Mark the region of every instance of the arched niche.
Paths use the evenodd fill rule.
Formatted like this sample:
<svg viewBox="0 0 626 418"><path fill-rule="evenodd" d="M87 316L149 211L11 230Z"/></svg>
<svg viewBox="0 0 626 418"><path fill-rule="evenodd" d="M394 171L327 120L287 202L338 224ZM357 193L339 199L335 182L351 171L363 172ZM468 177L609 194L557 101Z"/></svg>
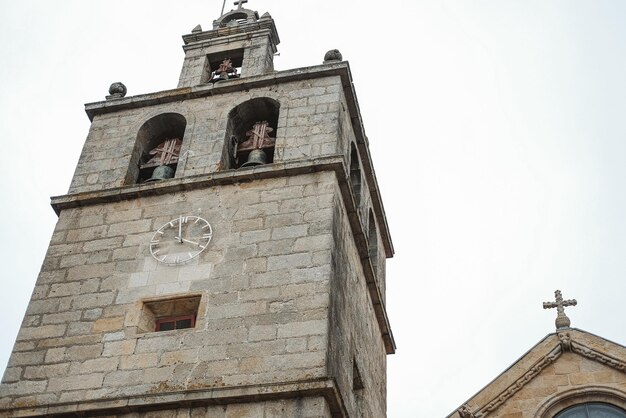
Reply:
<svg viewBox="0 0 626 418"><path fill-rule="evenodd" d="M378 273L378 233L374 215L372 209L369 210L368 227L368 251L371 263L374 270L374 274L377 275Z"/></svg>
<svg viewBox="0 0 626 418"><path fill-rule="evenodd" d="M174 177L180 155L180 150L187 122L183 115L176 113L164 113L153 117L144 123L138 131L134 149L132 154L129 168L125 183L129 184L142 183L154 180L153 174L162 177L157 173L162 172L168 177ZM154 173L158 166L160 171Z"/></svg>
<svg viewBox="0 0 626 418"><path fill-rule="evenodd" d="M275 141L279 115L280 103L273 99L264 97L249 100L238 105L229 112L227 122L225 143L222 161L222 168L227 169L239 168L272 163L274 157Z"/></svg>
<svg viewBox="0 0 626 418"><path fill-rule="evenodd" d="M359 207L361 203L361 172L359 158L356 146L353 141L351 144L350 161L350 180L355 199L356 206Z"/></svg>

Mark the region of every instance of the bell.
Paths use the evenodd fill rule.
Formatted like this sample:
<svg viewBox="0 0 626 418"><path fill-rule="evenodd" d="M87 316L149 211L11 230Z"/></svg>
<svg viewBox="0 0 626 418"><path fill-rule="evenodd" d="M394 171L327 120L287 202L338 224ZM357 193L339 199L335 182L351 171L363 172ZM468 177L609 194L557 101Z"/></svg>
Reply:
<svg viewBox="0 0 626 418"><path fill-rule="evenodd" d="M240 166L242 167L246 167L267 164L267 157L265 152L261 149L254 149L248 154L248 159L245 163Z"/></svg>
<svg viewBox="0 0 626 418"><path fill-rule="evenodd" d="M166 165L160 165L155 168L153 172L151 177L145 182L151 182L169 179L174 177L174 169Z"/></svg>

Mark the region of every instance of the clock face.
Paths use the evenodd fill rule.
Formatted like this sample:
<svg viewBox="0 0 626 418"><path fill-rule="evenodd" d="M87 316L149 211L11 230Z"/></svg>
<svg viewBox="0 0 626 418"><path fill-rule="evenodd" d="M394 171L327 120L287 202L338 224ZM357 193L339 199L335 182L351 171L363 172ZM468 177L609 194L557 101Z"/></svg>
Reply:
<svg viewBox="0 0 626 418"><path fill-rule="evenodd" d="M212 229L210 224L204 219L197 216L180 216L165 224L156 231L150 242L150 251L153 257L158 261L167 265L176 265L184 263L194 258L207 248L212 236Z"/></svg>

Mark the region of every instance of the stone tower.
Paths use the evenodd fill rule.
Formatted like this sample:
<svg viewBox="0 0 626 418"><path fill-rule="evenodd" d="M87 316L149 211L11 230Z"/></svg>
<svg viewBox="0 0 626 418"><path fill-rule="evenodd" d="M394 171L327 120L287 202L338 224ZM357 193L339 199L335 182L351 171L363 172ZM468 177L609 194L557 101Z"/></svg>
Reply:
<svg viewBox="0 0 626 418"><path fill-rule="evenodd" d="M241 8L235 10L223 15L206 31L199 26L183 37L185 57L177 89L129 97L122 83L114 83L106 100L85 105L92 124L67 195L51 198L59 219L0 388L0 416L57 416L174 417L386 417L386 358L395 348L385 309L385 259L394 253L348 65L337 51L329 51L321 65L276 72L272 63L279 39L272 16Z"/></svg>

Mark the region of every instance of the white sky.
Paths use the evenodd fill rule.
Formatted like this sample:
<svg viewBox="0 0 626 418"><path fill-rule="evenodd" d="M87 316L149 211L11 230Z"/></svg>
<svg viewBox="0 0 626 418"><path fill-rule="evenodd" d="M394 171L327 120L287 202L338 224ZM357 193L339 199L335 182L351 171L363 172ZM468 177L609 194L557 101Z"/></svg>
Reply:
<svg viewBox="0 0 626 418"><path fill-rule="evenodd" d="M388 262L388 312L399 350L388 358L388 417L444 417L554 329L555 311L542 311L541 301L552 300L554 289L562 289L565 298L577 298L579 306L567 309L572 325L625 345L624 306L626 262L626 193L626 102L626 2L619 0L474 0L402 0L388 3L347 0L250 0L247 7L273 15L282 41L274 64L278 70L320 64L327 49L338 48L350 63L397 255ZM181 37L199 23L207 30L219 14L222 1L109 0L73 1L0 0L0 121L2 218L0 311L5 325L0 330L0 368L6 363L56 220L48 196L65 194L90 125L82 104L103 100L112 81L123 81L132 96L176 87L183 57Z"/></svg>

